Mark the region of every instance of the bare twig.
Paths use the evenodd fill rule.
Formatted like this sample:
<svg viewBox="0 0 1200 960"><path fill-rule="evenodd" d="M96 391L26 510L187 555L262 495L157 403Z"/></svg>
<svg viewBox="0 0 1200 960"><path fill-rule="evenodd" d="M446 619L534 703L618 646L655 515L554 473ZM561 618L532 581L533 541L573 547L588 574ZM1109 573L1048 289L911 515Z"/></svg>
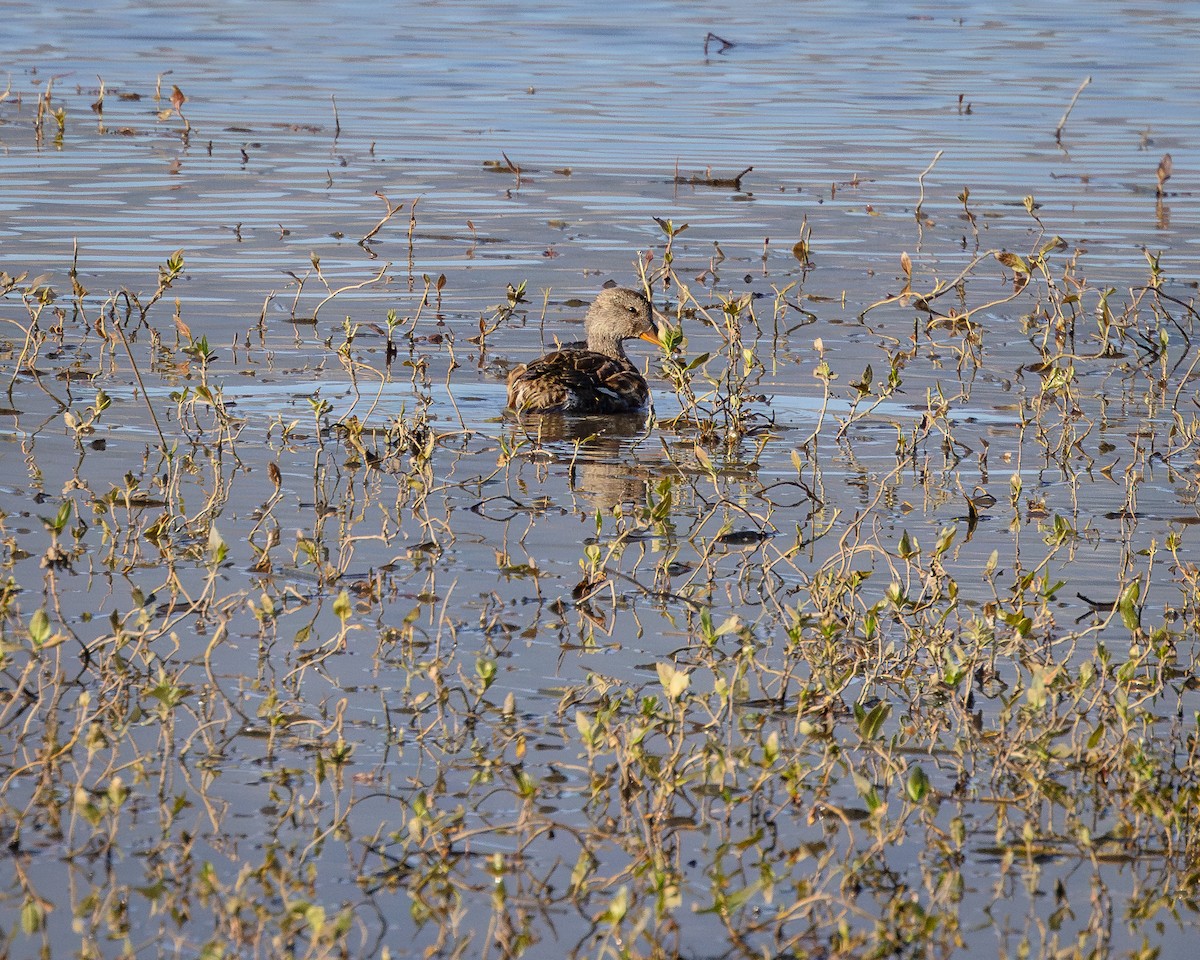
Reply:
<svg viewBox="0 0 1200 960"><path fill-rule="evenodd" d="M519 165L515 164L502 150L501 154L504 160L507 165L507 169L516 176L516 189L521 189L521 179L522 171Z"/></svg>
<svg viewBox="0 0 1200 960"><path fill-rule="evenodd" d="M1085 78L1076 91L1058 124L1055 130L1055 138L1056 142L1061 143L1061 135L1069 116L1082 92L1092 81L1092 77L1090 75Z"/></svg>
<svg viewBox="0 0 1200 960"><path fill-rule="evenodd" d="M719 54L723 54L736 45L733 41L727 40L711 32L708 32L704 42L704 55L708 55L710 42L720 43L721 47L716 51Z"/></svg>
<svg viewBox="0 0 1200 960"><path fill-rule="evenodd" d="M367 287L384 279L385 275L392 265L390 261L382 266L376 275L358 283L349 285L330 291L328 295L319 302L313 312L313 319L315 323L321 308L340 294Z"/></svg>
<svg viewBox="0 0 1200 960"><path fill-rule="evenodd" d="M676 184L704 185L715 187L726 187L740 190L742 179L753 170L753 166L748 166L736 174L730 177L713 176L710 167L702 174L694 174L689 177L685 177L678 174L678 167L674 180Z"/></svg>
<svg viewBox="0 0 1200 960"><path fill-rule="evenodd" d="M919 228L922 222L922 209L925 193L924 179L932 170L943 154L943 150L939 150L931 161L918 177L919 191L919 196L914 213Z"/></svg>
<svg viewBox="0 0 1200 960"><path fill-rule="evenodd" d="M403 201L393 206L388 198L379 191L375 191L375 195L384 201L387 209L386 215L359 241L359 245L364 245L374 237L379 231L394 215L402 210L404 205Z"/></svg>

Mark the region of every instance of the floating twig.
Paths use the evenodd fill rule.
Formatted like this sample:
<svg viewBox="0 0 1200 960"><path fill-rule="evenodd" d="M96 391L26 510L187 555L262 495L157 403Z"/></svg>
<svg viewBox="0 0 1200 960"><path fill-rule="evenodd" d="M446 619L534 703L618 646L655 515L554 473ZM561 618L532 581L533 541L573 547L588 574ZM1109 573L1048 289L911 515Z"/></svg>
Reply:
<svg viewBox="0 0 1200 960"><path fill-rule="evenodd" d="M704 42L704 54L707 56L709 52L709 46L710 42L720 43L721 47L715 52L722 54L736 45L733 41L730 41L719 36L712 32L708 32Z"/></svg>
<svg viewBox="0 0 1200 960"><path fill-rule="evenodd" d="M741 181L747 174L753 170L753 166L749 166L732 177L721 177L712 175L711 168L707 168L703 174L693 174L689 177L682 176L677 173L674 178L674 183L679 184L702 185L721 188L741 189Z"/></svg>

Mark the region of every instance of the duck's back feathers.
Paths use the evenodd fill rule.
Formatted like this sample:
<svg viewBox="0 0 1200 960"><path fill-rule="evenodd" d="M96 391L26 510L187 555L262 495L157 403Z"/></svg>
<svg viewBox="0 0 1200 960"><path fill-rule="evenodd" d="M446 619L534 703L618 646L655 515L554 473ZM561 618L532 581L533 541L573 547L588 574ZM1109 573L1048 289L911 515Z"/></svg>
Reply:
<svg viewBox="0 0 1200 960"><path fill-rule="evenodd" d="M564 349L546 355L532 363L515 368L508 377L508 405L516 412L598 414L615 414L635 411L644 407L650 395L646 381L629 360L585 349Z"/></svg>
<svg viewBox="0 0 1200 960"><path fill-rule="evenodd" d="M638 338L662 346L659 325L660 317L645 296L635 290L615 287L603 290L592 304L585 319L586 343L568 345L529 364L514 368L508 379L508 406L518 413L532 412L589 415L609 415L640 410L648 401L649 391L646 381L626 356L622 341Z"/></svg>

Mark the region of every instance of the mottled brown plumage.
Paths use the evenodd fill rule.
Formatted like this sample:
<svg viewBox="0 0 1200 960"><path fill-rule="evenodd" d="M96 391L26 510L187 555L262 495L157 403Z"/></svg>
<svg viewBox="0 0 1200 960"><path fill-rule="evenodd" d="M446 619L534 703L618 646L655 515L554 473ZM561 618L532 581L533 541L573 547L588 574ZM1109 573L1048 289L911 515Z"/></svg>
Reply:
<svg viewBox="0 0 1200 960"><path fill-rule="evenodd" d="M519 413L617 414L638 410L646 404L650 393L645 379L627 357L623 345L623 340L640 338L662 346L657 313L642 294L626 288L610 288L601 292L592 305L585 319L586 345L571 345L513 369L508 378L508 407Z"/></svg>

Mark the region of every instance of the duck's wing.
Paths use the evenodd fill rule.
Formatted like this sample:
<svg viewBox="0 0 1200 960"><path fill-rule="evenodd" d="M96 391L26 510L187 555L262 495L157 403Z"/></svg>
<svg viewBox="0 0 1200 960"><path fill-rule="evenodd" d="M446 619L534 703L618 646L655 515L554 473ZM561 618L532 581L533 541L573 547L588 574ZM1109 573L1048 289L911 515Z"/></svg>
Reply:
<svg viewBox="0 0 1200 960"><path fill-rule="evenodd" d="M609 414L633 411L645 405L649 394L646 381L629 361L586 350L561 350L549 354L525 366L516 368L510 373L508 381L508 404L514 410L520 412L554 412L588 414Z"/></svg>

